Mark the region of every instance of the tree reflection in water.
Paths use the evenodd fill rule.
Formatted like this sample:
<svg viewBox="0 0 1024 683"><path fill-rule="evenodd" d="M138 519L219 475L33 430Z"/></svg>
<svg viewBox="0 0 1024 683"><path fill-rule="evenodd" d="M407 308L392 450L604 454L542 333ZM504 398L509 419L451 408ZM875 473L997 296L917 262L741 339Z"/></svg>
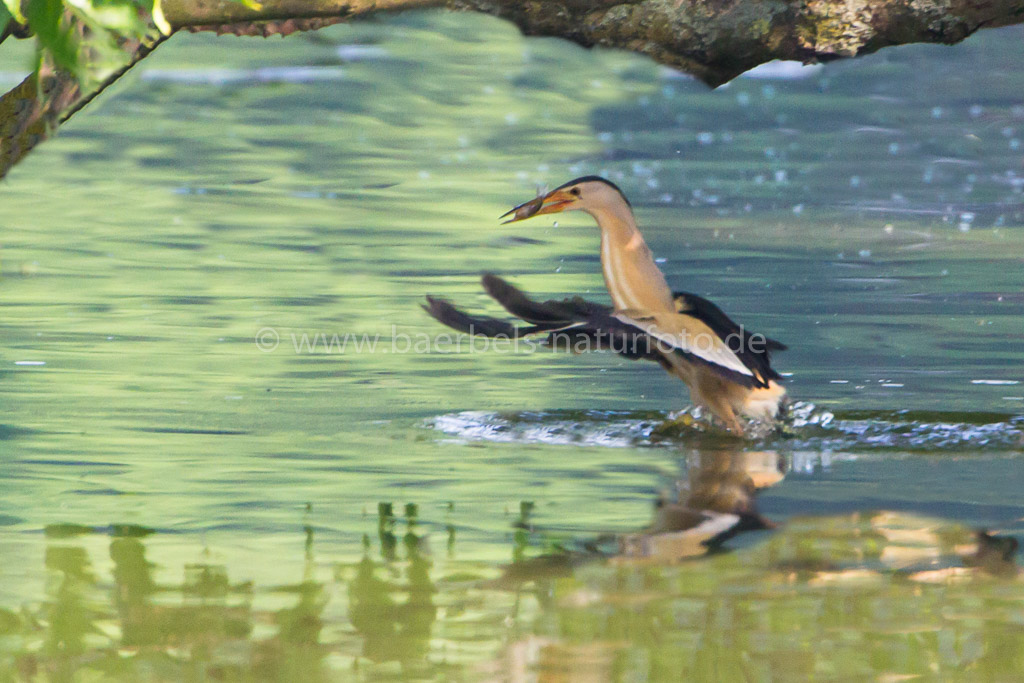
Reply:
<svg viewBox="0 0 1024 683"><path fill-rule="evenodd" d="M417 507L411 503L405 506L406 532L401 539L406 561L399 567L396 551L398 540L395 531L396 522L391 503L380 503L378 510L378 532L383 562L373 561L369 539L364 542L366 551L349 586L349 619L362 638L362 655L373 662L398 661L405 667L415 670L427 659L432 628L438 614L432 598L437 591L430 577L431 562L422 551L424 538L417 533ZM389 578L379 578L382 572Z"/></svg>
<svg viewBox="0 0 1024 683"><path fill-rule="evenodd" d="M295 583L268 588L230 581L228 567L208 562L186 563L181 584L160 584L146 555L147 529L125 526L102 529L62 525L47 528L45 600L40 605L0 611L0 673L0 680L74 680L84 677L131 680L336 680L339 676L417 678L459 677L522 680L709 677L807 677L828 670L840 675L909 675L962 670L995 673L1024 665L1024 638L1017 627L1024 590L1014 559L1016 542L939 520L882 512L788 521L759 543L735 552L722 552L738 533L775 528L757 509L756 492L783 480L787 460L777 453L702 449L691 452L676 494L656 500L652 523L636 533L555 543L534 521L534 503L523 500L513 530L510 565L458 560L454 511L449 507L444 524L447 551L442 558L429 554L417 505L378 504L376 536L366 535L358 561L334 564L333 578L318 577L313 526L306 524L302 574ZM95 570L84 541L108 533L112 572L109 580Z"/></svg>

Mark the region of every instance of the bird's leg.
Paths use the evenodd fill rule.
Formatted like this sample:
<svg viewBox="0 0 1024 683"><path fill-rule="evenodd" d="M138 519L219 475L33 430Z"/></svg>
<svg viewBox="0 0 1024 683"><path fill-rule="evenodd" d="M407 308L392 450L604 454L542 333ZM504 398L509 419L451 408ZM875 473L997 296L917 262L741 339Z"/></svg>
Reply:
<svg viewBox="0 0 1024 683"><path fill-rule="evenodd" d="M733 413L726 421L726 426L729 431L735 435L741 438L745 437L745 432L744 428L735 415ZM730 408L730 413L732 412Z"/></svg>
<svg viewBox="0 0 1024 683"><path fill-rule="evenodd" d="M722 421L728 431L741 438L746 437L744 426L737 417L734 407L735 401L734 392L737 386L718 376L709 371L701 369L696 369L689 375L678 374L689 385L691 401L707 410L715 417Z"/></svg>
<svg viewBox="0 0 1024 683"><path fill-rule="evenodd" d="M711 401L707 404L712 413L723 421L728 431L741 438L745 437L745 430L741 423L737 417L731 404L728 401L720 399Z"/></svg>

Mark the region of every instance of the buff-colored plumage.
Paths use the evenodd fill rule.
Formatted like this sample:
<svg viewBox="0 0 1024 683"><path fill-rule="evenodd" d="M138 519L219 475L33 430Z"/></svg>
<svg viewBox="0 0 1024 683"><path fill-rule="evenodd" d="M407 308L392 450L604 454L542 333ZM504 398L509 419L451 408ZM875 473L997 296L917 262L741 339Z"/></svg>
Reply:
<svg viewBox="0 0 1024 683"><path fill-rule="evenodd" d="M748 334L712 303L693 294L673 293L638 228L630 204L614 184L591 175L570 182L509 212L512 222L543 214L580 210L594 217L600 229L602 273L613 304L613 309L576 299L559 302L535 302L496 276L485 276L484 286L508 311L534 325L528 328L516 328L495 319L468 316L442 300L429 298L428 312L443 323L467 332L492 336L500 334L569 333L598 340L597 348L610 348L627 357L654 360L689 386L692 402L707 408L737 434L744 433L738 415L767 421L777 417L785 392L769 362L769 352L786 346L758 335ZM607 340L645 339L648 343L644 352L615 348ZM750 344L755 335L766 342L759 351Z"/></svg>
<svg viewBox="0 0 1024 683"><path fill-rule="evenodd" d="M580 183L577 210L582 210L595 218L601 231L601 264L606 285L618 315L636 324L656 338L695 354L710 362L740 373L757 376L756 371L749 369L713 330L700 319L680 313L662 272L658 267L636 224L631 208L619 191L611 185L598 181ZM705 406L724 421L733 432L743 433L736 414L761 419L773 419L777 414L786 390L773 380L766 381L768 387L748 387L730 381L707 367L691 363L678 354L666 354L672 373L689 385L693 402Z"/></svg>

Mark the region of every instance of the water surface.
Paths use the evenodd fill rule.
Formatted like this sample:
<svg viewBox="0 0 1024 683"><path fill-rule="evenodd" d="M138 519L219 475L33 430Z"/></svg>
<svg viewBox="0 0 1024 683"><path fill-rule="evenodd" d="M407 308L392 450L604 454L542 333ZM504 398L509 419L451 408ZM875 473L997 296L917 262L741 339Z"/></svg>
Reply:
<svg viewBox="0 0 1024 683"><path fill-rule="evenodd" d="M956 47L912 46L810 71L762 73L713 91L635 56L522 37L508 24L475 16L426 13L343 26L281 41L179 35L14 170L1 189L0 236L0 669L6 679L344 678L494 679L577 673L593 677L838 678L915 675L1001 677L1021 663L1021 588L1009 546L979 541L978 527L1010 540L1022 534L1024 241L1024 91L1019 28L988 31ZM495 313L477 285L481 271L497 271L538 296L580 294L603 300L595 231L582 216L499 227L496 217L543 185L601 172L623 186L672 285L711 297L740 321L791 345L777 360L802 411L788 432L741 444L696 426L663 426L687 400L659 369L614 358L458 349L418 307L427 292ZM752 521L778 525L707 545L727 519L711 514L703 527L678 522L716 499L711 490L748 502ZM375 347L328 346L335 335L366 335Z"/></svg>

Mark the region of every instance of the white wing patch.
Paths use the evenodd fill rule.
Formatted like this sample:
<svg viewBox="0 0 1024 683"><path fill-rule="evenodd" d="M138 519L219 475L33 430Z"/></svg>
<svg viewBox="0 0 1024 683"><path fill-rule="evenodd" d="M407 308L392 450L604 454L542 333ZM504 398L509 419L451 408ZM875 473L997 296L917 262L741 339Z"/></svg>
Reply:
<svg viewBox="0 0 1024 683"><path fill-rule="evenodd" d="M622 322L640 329L653 338L670 347L698 357L703 360L743 375L754 377L752 372L721 339L709 329L707 333L691 334L680 325L681 333L674 333L661 329L654 318L634 318L624 312L617 312L612 315Z"/></svg>
<svg viewBox="0 0 1024 683"><path fill-rule="evenodd" d="M585 326L588 324L585 320L580 322L572 323L561 327L555 328L550 328L542 331L549 333L552 332L559 332L581 327Z"/></svg>

